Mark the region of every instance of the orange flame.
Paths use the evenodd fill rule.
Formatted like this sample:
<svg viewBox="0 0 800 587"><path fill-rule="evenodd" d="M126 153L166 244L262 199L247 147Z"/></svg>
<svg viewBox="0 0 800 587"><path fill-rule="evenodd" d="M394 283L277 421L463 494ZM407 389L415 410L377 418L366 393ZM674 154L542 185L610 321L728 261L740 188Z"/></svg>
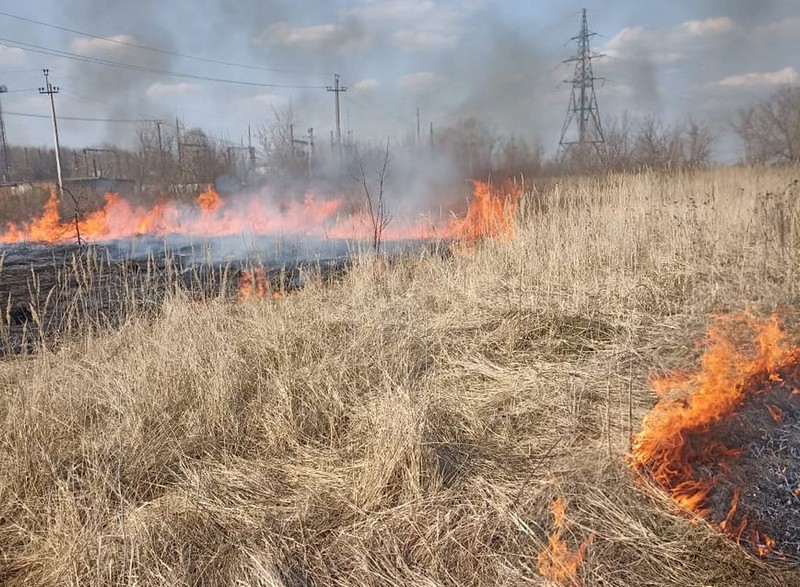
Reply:
<svg viewBox="0 0 800 587"><path fill-rule="evenodd" d="M573 553L564 539L563 535L566 529L566 521L565 516L566 504L563 498L557 497L550 506L554 516L551 535L549 536L547 548L539 553L537 557L539 572L546 578L560 584L576 587L580 586L578 575L578 570L594 537L592 536L582 542L577 552Z"/></svg>
<svg viewBox="0 0 800 587"><path fill-rule="evenodd" d="M513 216L518 202L522 195L522 187L514 184L508 184L495 189L490 183L474 180L473 184L474 188L473 198L469 205L465 218L452 219L450 226L450 232L453 237L472 242L491 237L512 238L514 234L514 227Z"/></svg>
<svg viewBox="0 0 800 587"><path fill-rule="evenodd" d="M633 467L650 477L663 487L674 501L682 507L703 517L710 513L709 492L715 483L714 478L704 480L697 472L698 463L723 464L740 455L740 450L723 446L720 442L696 440L713 425L729 417L748 395L762 392L758 385L748 384L758 375L769 381L780 381L778 370L798 364L800 350L789 344L776 316L761 321L745 313L718 318L707 333L708 345L703 357L701 368L697 373L672 375L654 380L652 384L660 399L649 415L645 417L641 430L634 438L631 459ZM739 491L735 489L728 515L717 527L739 541L747 523L746 518L737 525L731 524L739 503ZM735 342L743 330L755 332L755 353L745 353ZM750 540L759 553L774 548L774 539L751 533ZM767 406L773 418L777 421L784 416L780 408Z"/></svg>
<svg viewBox="0 0 800 587"><path fill-rule="evenodd" d="M266 278L264 271L260 268L255 268L252 274L243 270L239 276L238 285L238 292L241 300L258 299L263 299L271 288ZM275 292L273 292L272 298L275 299Z"/></svg>
<svg viewBox="0 0 800 587"><path fill-rule="evenodd" d="M149 209L135 205L114 192L106 194L103 208L88 214L76 224L82 236L91 240L110 240L145 235L160 236L172 234L190 236L224 236L248 233L261 234L279 234L284 233L317 236L325 236L329 227L335 227L343 204L341 200L318 201L309 194L302 202L292 201L280 207L268 205L258 197L243 199L238 206L229 206L211 186L197 197L194 205L184 205L173 202L159 202ZM29 241L47 243L58 243L75 239L76 223L61 221L58 211L58 200L56 190L52 190L40 216L26 223L7 223L4 230L0 231L0 242L5 244Z"/></svg>
<svg viewBox="0 0 800 587"><path fill-rule="evenodd" d="M372 236L370 217L363 209L349 212L344 199L318 200L309 193L302 201L290 200L274 203L260 196L238 198L235 205L225 200L210 185L190 205L162 200L149 208L138 206L115 193L105 194L103 208L89 213L76 222L61 220L58 210L59 201L54 187L39 216L27 222L6 224L0 231L0 244L24 242L58 243L73 240L78 230L83 238L91 241L113 240L145 235L155 236L178 235L205 237L247 234L286 234L324 238L358 239ZM464 217L438 223L421 218L404 222L400 219L390 223L382 234L384 240L410 238L451 238L471 242L487 237L513 237L513 214L522 191L520 187L511 185L496 189L489 184L475 181L473 198Z"/></svg>

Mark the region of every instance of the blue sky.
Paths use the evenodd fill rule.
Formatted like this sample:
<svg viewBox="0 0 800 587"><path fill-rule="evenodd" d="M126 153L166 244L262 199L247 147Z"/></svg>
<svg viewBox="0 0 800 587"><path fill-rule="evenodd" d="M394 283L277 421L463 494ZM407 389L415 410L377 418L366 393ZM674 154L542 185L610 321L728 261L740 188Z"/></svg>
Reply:
<svg viewBox="0 0 800 587"><path fill-rule="evenodd" d="M418 107L425 128L431 120L438 129L466 116L477 116L499 131L540 140L549 153L555 149L568 98L570 68L558 65L575 51L568 38L577 33L580 8L588 8L595 49L608 55L596 63L596 74L608 78L597 91L602 114L659 115L669 123L691 118L710 125L720 139L718 157L728 160L738 155L729 124L738 109L785 84L797 82L800 47L800 0L721 0L658 2L615 1L401 0L123 0L115 2L104 0L5 0L2 12L115 39L112 43L0 15L0 80L11 92L2 96L9 141L15 144L50 144L49 121L10 113L48 114L48 103L34 90L43 83L41 67L48 67L61 92L56 98L59 116L126 119L179 117L189 126L199 126L236 143L246 136L248 123L257 128L273 118L273 109L292 105L299 128L313 127L318 137L327 137L333 126L333 99L324 89L338 71L349 90L343 97L343 124L359 138L400 137L412 131ZM73 147L108 142L133 144L135 124L62 121L62 142ZM149 71L123 69L35 53L30 45L141 67ZM138 49L129 44L144 45L186 55L251 65L283 72L239 68ZM227 84L155 74L152 69L281 86L269 87Z"/></svg>

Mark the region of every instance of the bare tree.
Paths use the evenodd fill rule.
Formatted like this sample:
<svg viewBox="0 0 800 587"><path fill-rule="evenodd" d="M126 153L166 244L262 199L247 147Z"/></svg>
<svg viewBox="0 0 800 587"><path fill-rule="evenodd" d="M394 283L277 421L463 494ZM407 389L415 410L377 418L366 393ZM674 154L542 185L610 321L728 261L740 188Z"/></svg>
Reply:
<svg viewBox="0 0 800 587"><path fill-rule="evenodd" d="M710 163L711 157L711 149L713 141L713 137L709 129L690 120L684 132L683 143L683 156L684 164L693 167L701 167L706 166Z"/></svg>
<svg viewBox="0 0 800 587"><path fill-rule="evenodd" d="M372 246L377 256L380 252L384 231L392 220L384 195L385 182L388 177L390 158L388 139L383 158L382 166L375 172L377 185L375 189L371 189L364 166L363 161L359 159L359 166L361 175L360 179L365 194L367 210L372 230Z"/></svg>
<svg viewBox="0 0 800 587"><path fill-rule="evenodd" d="M605 133L604 166L608 169L614 171L620 171L631 165L634 158L632 132L632 119L629 113L625 112L618 118L607 119L604 123Z"/></svg>
<svg viewBox="0 0 800 587"><path fill-rule="evenodd" d="M699 167L708 165L711 161L713 136L709 128L690 120L684 124L665 125L661 119L652 115L644 117L636 123L626 114L620 118L607 121L606 125L604 157L605 168L614 171L639 168Z"/></svg>
<svg viewBox="0 0 800 587"><path fill-rule="evenodd" d="M787 86L780 89L758 104L741 110L733 125L734 129L744 144L746 162L781 163L800 161L800 86Z"/></svg>
<svg viewBox="0 0 800 587"><path fill-rule="evenodd" d="M292 105L273 109L273 118L259 129L259 141L266 155L272 177L280 181L292 181L308 175L308 151L299 143L306 143L296 136L297 128L297 121Z"/></svg>

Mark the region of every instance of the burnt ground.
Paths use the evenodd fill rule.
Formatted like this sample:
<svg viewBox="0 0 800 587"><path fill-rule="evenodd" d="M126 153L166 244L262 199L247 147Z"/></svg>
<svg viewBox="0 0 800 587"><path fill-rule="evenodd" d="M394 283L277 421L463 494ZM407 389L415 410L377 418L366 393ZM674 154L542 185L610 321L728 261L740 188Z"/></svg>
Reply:
<svg viewBox="0 0 800 587"><path fill-rule="evenodd" d="M346 273L358 251L350 241L332 241L290 240L273 237L242 238L227 237L191 243L183 239L136 239L88 246L24 244L0 246L0 356L33 351L40 345L53 346L65 337L94 328L114 328L133 312L156 315L163 297L177 288L193 299L221 298L235 300L238 296L238 281L242 272L259 268L271 290L286 293L302 288L307 277L313 274L326 281L338 279ZM398 241L384 244L387 258L393 260L424 251L444 255L450 250L439 241Z"/></svg>
<svg viewBox="0 0 800 587"><path fill-rule="evenodd" d="M737 502L733 515L723 524L744 548L768 560L800 567L800 353L796 353L794 362L780 369L778 373L781 381L772 381L767 374L755 375L745 385L749 393L733 415L715 425L704 434L686 439L696 447L716 443L741 452L736 456L729 457L715 463L696 466L697 479L715 480L709 495L710 519L716 525L722 524L730 514L732 503ZM771 549L767 536L776 542Z"/></svg>
<svg viewBox="0 0 800 587"><path fill-rule="evenodd" d="M239 275L260 267L272 290L289 293L303 286L304 275L317 272L324 279L334 279L346 271L350 261L347 256L307 259L287 256L285 260L246 255L239 259L222 259L179 248L151 248L146 255L127 255L104 246L50 245L16 245L0 248L0 334L0 356L34 351L40 345L52 346L71 334L97 328L114 328L132 312L157 314L161 302L167 294L178 288L194 299L223 298L237 299Z"/></svg>

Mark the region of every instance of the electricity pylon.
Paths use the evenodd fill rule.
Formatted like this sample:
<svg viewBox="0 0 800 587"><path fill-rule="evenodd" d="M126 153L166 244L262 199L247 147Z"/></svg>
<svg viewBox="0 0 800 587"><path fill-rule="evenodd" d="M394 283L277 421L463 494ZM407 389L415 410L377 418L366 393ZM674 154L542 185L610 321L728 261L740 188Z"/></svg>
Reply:
<svg viewBox="0 0 800 587"><path fill-rule="evenodd" d="M594 82L598 79L593 73L592 60L603 56L591 52L590 39L597 34L588 29L587 11L583 8L580 33L570 40L577 41L578 49L576 56L563 62L575 65L574 74L572 80L565 80L565 83L570 83L572 87L569 104L559 143L560 149L560 159L563 160L571 150L578 148L581 154L585 154L586 148L591 146L600 154L604 139L597 101Z"/></svg>

